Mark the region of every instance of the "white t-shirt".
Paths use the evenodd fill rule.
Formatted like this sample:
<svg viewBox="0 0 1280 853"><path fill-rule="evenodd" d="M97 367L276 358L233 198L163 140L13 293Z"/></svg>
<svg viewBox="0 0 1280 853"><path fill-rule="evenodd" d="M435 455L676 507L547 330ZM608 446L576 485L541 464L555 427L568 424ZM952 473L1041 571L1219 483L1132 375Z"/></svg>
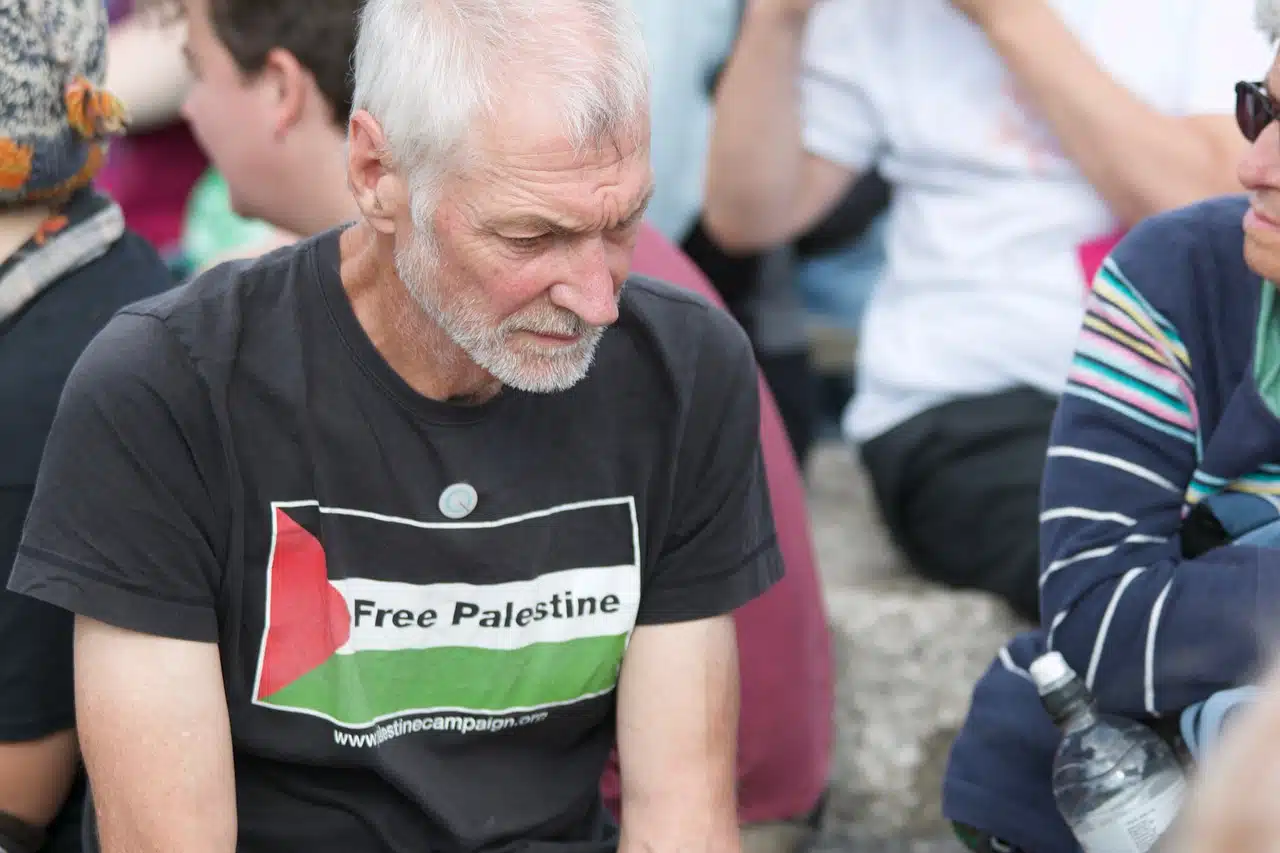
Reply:
<svg viewBox="0 0 1280 853"><path fill-rule="evenodd" d="M1105 204L1056 145L1052 132L1023 97L983 33L945 0L823 0L815 10L807 35L802 91L805 146L817 155L859 171L877 163L895 189L887 234L887 270L864 315L857 364L858 392L845 414L845 433L863 442L948 399L1029 385L1053 394L1061 393L1082 315L1085 284L1078 248L1119 228ZM1152 107L1170 115L1231 113L1236 81L1264 78L1273 52L1252 21L1253 0L1049 0L1065 22L1114 78Z"/></svg>

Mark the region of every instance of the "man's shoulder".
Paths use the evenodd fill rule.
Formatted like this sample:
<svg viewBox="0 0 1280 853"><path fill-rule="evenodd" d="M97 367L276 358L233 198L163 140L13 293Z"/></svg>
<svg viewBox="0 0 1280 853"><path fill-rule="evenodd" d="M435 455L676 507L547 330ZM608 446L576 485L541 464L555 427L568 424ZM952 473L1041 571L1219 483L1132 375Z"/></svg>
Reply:
<svg viewBox="0 0 1280 853"><path fill-rule="evenodd" d="M307 288L298 286L299 280L309 278L314 271L314 248L316 241L312 239L278 249L258 257L224 262L202 272L186 282L165 292L133 303L120 312L120 317L146 318L159 324L195 364L227 363L243 348L245 340L278 337L283 329L297 322L296 299Z"/></svg>
<svg viewBox="0 0 1280 853"><path fill-rule="evenodd" d="M121 307L83 352L73 377L82 388L88 381L105 388L153 387L161 395L167 389L208 385L217 378L215 366L233 363L250 329L280 323L282 306L286 313L292 310L283 295L288 291L295 266L307 257L309 242L256 258L224 263L200 274L189 281Z"/></svg>
<svg viewBox="0 0 1280 853"><path fill-rule="evenodd" d="M128 306L128 312L152 317L168 325L180 325L183 321L210 314L219 314L258 299L271 299L277 295L299 263L309 257L313 241L309 240L280 248L259 257L226 261L203 271L179 286Z"/></svg>
<svg viewBox="0 0 1280 853"><path fill-rule="evenodd" d="M744 337L737 323L722 309L695 291L647 275L632 275L628 280L620 302L621 320L643 323L659 335L694 329L717 336Z"/></svg>
<svg viewBox="0 0 1280 853"><path fill-rule="evenodd" d="M751 345L743 329L727 312L696 292L648 276L634 275L628 281L621 300L619 325L643 350L659 359L667 370L678 379L694 377L709 370L732 369L735 360L752 359Z"/></svg>

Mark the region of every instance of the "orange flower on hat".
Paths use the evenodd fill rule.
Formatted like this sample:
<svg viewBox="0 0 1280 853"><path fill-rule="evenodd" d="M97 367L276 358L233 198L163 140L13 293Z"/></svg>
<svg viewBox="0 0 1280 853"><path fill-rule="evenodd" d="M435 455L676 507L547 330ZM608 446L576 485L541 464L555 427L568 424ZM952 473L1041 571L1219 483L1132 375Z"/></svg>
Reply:
<svg viewBox="0 0 1280 853"><path fill-rule="evenodd" d="M15 191L22 189L30 178L33 154L30 147L17 143L10 139L0 137L0 190Z"/></svg>
<svg viewBox="0 0 1280 853"><path fill-rule="evenodd" d="M108 91L97 88L84 77L77 77L66 87L65 98L69 124L85 139L94 140L123 132L126 124L126 110L122 102Z"/></svg>

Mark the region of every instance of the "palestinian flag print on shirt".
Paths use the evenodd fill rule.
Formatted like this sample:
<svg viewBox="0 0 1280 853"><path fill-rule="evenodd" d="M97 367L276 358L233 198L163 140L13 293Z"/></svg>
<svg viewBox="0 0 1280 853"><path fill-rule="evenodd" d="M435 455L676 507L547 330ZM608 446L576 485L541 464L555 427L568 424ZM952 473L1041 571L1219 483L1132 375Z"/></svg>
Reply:
<svg viewBox="0 0 1280 853"><path fill-rule="evenodd" d="M508 715L568 704L606 694L616 687L619 666L638 611L640 588L639 547L633 498L619 498L560 506L497 521L427 523L348 509L324 507L313 501L272 504L273 540L266 577L266 619L253 696L258 706L324 718L344 728L361 729L401 717L439 714ZM364 553L367 564L336 567L314 529L347 531L370 546L342 549ZM494 574L494 582L463 582L484 574Z"/></svg>

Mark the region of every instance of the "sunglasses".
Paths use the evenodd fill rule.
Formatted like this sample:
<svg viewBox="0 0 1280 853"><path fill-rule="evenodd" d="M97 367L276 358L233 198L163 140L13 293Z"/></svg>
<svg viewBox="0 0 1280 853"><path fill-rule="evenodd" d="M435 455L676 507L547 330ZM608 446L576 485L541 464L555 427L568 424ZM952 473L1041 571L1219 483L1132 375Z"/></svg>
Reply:
<svg viewBox="0 0 1280 853"><path fill-rule="evenodd" d="M1238 127L1245 138L1250 142L1254 142L1271 122L1280 117L1280 106L1267 91L1264 83L1240 82L1236 84L1236 106L1235 110Z"/></svg>

